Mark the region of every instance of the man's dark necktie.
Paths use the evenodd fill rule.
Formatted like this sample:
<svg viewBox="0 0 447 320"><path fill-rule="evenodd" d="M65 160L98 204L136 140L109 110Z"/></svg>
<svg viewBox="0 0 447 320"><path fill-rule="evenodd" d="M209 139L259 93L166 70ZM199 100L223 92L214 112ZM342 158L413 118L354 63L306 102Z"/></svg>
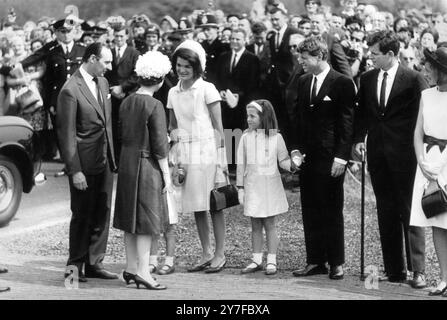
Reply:
<svg viewBox="0 0 447 320"><path fill-rule="evenodd" d="M386 87L387 84L386 84L388 73L384 71L380 94L379 107L381 112L384 113L385 109L385 105Z"/></svg>
<svg viewBox="0 0 447 320"><path fill-rule="evenodd" d="M235 52L234 57L232 63L230 72L233 72L235 67L236 67L236 61L237 55Z"/></svg>
<svg viewBox="0 0 447 320"><path fill-rule="evenodd" d="M117 64L119 62L121 58L120 53L120 48L117 48L116 57Z"/></svg>
<svg viewBox="0 0 447 320"><path fill-rule="evenodd" d="M278 50L279 50L280 44L280 35L279 30L276 34L275 41L275 49Z"/></svg>
<svg viewBox="0 0 447 320"><path fill-rule="evenodd" d="M313 79L313 83L312 87L311 96L310 103L312 107L314 103L317 96L317 79L314 75Z"/></svg>
<svg viewBox="0 0 447 320"><path fill-rule="evenodd" d="M103 98L101 94L100 86L99 85L98 78L96 77L94 77L93 80L96 84L97 92L97 100L105 115L105 108Z"/></svg>

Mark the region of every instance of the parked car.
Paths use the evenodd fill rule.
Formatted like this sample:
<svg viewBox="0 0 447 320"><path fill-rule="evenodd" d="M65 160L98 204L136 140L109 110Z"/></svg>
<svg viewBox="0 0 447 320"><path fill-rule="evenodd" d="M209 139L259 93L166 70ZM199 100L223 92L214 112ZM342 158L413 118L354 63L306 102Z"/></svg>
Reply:
<svg viewBox="0 0 447 320"><path fill-rule="evenodd" d="M7 225L16 214L20 204L22 192L29 193L37 182L40 184L45 178L40 172L41 161L36 154L33 142L34 131L28 122L21 118L13 116L1 116L0 119L0 227Z"/></svg>

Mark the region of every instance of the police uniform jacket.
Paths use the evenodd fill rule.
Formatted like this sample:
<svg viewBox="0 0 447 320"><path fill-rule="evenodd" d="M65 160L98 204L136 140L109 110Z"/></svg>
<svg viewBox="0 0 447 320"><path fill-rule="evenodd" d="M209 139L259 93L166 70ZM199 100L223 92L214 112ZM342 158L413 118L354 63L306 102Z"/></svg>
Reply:
<svg viewBox="0 0 447 320"><path fill-rule="evenodd" d="M22 61L23 68L44 61L46 65L46 69L43 81L43 93L44 105L48 108L52 107L56 108L57 104L57 98L60 91L67 79L69 79L80 66L82 63L82 58L86 49L84 45L74 42L71 52L65 55L63 48L56 40L49 43Z"/></svg>

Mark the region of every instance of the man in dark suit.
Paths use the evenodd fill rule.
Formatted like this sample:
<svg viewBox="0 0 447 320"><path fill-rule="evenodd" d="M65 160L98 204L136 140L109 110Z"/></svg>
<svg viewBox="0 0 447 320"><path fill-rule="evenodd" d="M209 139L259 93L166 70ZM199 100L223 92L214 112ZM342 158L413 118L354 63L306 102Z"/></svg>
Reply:
<svg viewBox="0 0 447 320"><path fill-rule="evenodd" d="M289 125L289 120L287 114L284 97L286 84L289 79L294 67L294 58L288 47L291 34L299 33L297 29L288 26L287 21L287 12L281 7L275 7L270 12L272 25L275 31L270 33L267 38L271 52L271 58L267 83L269 88L268 97L274 106L276 115L278 120L279 129L284 132ZM284 136L286 143L288 142L288 138L287 135Z"/></svg>
<svg viewBox="0 0 447 320"><path fill-rule="evenodd" d="M72 216L70 224L69 237L69 257L65 277L71 276L68 271L74 268L79 272L79 281L85 282L87 277L91 277L107 279L114 279L118 276L103 269L102 263L106 250L109 229L113 176L112 171L116 170L113 150L111 120L111 106L108 81L103 77L105 69L111 69L112 57L111 51L100 43L94 43L87 48L83 58L83 63L79 70L66 83L59 94L57 108L57 129L62 158L65 163L69 180ZM85 277L82 270L85 264Z"/></svg>
<svg viewBox="0 0 447 320"><path fill-rule="evenodd" d="M407 279L407 269L413 271L413 287L420 288L425 286L424 270L425 266L425 240L423 228L409 226L413 185L417 162L413 146L413 135L418 113L421 91L428 87L421 74L402 66L398 63L399 41L396 35L389 31L380 31L371 35L368 41L370 48L371 58L376 68L362 75L358 95L358 108L356 112L356 151L360 154L365 148L364 140L367 133L367 160L377 204L378 221L386 276L383 278L393 282L400 282ZM407 268L405 267L404 240L406 252Z"/></svg>
<svg viewBox="0 0 447 320"><path fill-rule="evenodd" d="M219 58L218 63L216 86L220 92L223 100L222 107L222 120L224 129L229 129L233 130L240 129L241 131L245 128L246 116L245 108L248 103L255 98L258 90L259 76L259 60L257 56L245 49L247 35L245 29L234 29L232 33L230 40L231 51L224 52ZM232 146L227 148L228 152L232 151L228 169L236 169L235 153L237 140L234 144L230 138L228 142ZM228 90L238 96L237 106L227 102L226 92Z"/></svg>
<svg viewBox="0 0 447 320"><path fill-rule="evenodd" d="M332 67L335 70L347 76L352 78L352 71L344 51L338 40L332 35L328 32L328 28L326 20L324 14L319 13L312 15L311 20L311 30L313 35L320 35L326 42L328 46L329 54L328 58L328 62Z"/></svg>
<svg viewBox="0 0 447 320"><path fill-rule="evenodd" d="M265 25L261 22L257 22L252 25L253 42L245 47L249 52L253 53L258 57L260 62L259 81L259 92L265 93L268 89L268 86L266 82L267 78L268 71L270 66L271 55L269 44L266 40L267 33L267 29Z"/></svg>
<svg viewBox="0 0 447 320"><path fill-rule="evenodd" d="M74 42L75 29L73 25L63 18L52 25L55 30L56 40L48 43L25 59L21 62L23 69L41 62L45 62L46 68L43 80L43 97L44 106L48 111L50 115L53 127L47 132L46 143L49 147L44 157L50 159L56 155L57 149L57 139L55 132L57 97L63 85L74 73L78 69L82 62L82 57L86 48L82 45ZM58 174L63 176L63 171Z"/></svg>
<svg viewBox="0 0 447 320"><path fill-rule="evenodd" d="M291 75L286 84L285 91L285 102L288 116L290 120L289 122L289 126L287 129L287 134L289 137L288 146L289 150L292 149L297 148L296 141L296 136L295 132L298 119L297 108L298 86L298 82L300 77L305 73L303 67L299 62L299 54L298 50L300 43L306 38L300 34L294 34L290 36L289 45L289 49L294 57L294 66L293 71Z"/></svg>
<svg viewBox="0 0 447 320"><path fill-rule="evenodd" d="M344 237L343 204L344 194L343 185L346 165L350 157L350 153L353 140L353 126L355 95L355 86L351 79L331 68L327 61L328 49L326 42L319 36L310 36L299 45L300 61L306 74L301 77L298 82L298 97L297 104L299 121L297 127L298 147L300 152L306 155L300 176L302 212L307 256L307 267L294 271L293 275L298 277L319 274L327 274L326 261L330 266L329 278L335 280L344 278L343 266L345 261L344 250ZM292 150L292 160L296 153Z"/></svg>
<svg viewBox="0 0 447 320"><path fill-rule="evenodd" d="M135 68L136 62L140 54L134 47L127 45L128 37L128 29L123 26L121 28L117 28L114 32L115 47L112 51L113 57L112 66L112 70L105 73L105 76L109 83L111 91L112 100L112 128L114 141L115 159L119 161L120 148L117 130L118 130L119 108L123 99L138 88L137 77L135 73Z"/></svg>

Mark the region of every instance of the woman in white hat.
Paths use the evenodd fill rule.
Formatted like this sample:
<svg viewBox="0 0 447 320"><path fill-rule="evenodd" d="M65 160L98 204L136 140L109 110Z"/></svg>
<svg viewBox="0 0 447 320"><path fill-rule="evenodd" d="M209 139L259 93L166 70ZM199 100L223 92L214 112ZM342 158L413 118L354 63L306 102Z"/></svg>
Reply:
<svg viewBox="0 0 447 320"><path fill-rule="evenodd" d="M202 76L206 65L206 55L204 50L198 42L191 40L186 40L178 46L172 58L174 69L179 78L179 83L169 91L167 107L170 111L170 121L171 137L179 143L180 161L186 171L186 176L182 191L182 207L184 213L194 212L199 236L203 251L200 262L187 271L193 272L203 270L207 273L218 272L224 268L226 261L224 253L225 227L224 215L222 211L211 212L216 247L214 253L212 251L207 213L210 209L210 192L215 186L225 182L224 172L227 172L227 165L223 162L225 141L221 117L220 94L212 83L203 80Z"/></svg>
<svg viewBox="0 0 447 320"><path fill-rule="evenodd" d="M148 289L157 290L167 289L166 287L156 282L150 273L149 264L149 257L151 242L167 229L169 222L167 198L167 193L172 191L171 177L168 165L168 143L165 111L161 102L153 98L153 94L161 88L164 78L171 71L171 64L168 57L159 52L148 52L137 59L135 70L139 79L140 89L126 98L120 106L119 129L122 146L118 176L113 227L124 231L127 263L126 269L123 273L123 277L128 285L132 280L138 287L143 286Z"/></svg>

